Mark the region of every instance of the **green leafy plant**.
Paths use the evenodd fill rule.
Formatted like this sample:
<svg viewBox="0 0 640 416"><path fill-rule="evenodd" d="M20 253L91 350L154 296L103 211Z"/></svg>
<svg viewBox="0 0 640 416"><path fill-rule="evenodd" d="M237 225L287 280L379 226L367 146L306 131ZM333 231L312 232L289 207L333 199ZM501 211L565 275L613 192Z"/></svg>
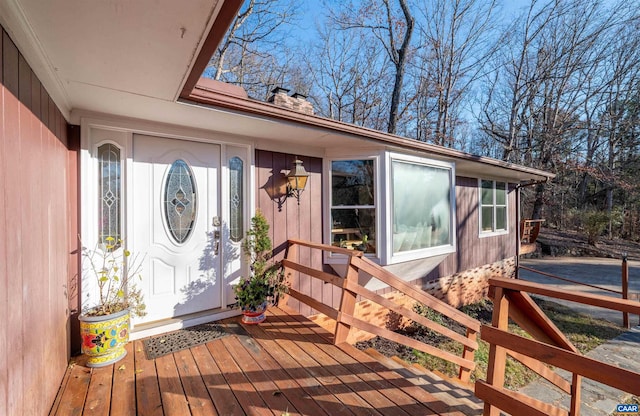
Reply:
<svg viewBox="0 0 640 416"><path fill-rule="evenodd" d="M264 303L277 304L280 296L288 291L288 287L285 281L284 271L279 262L273 261L272 244L269 234L269 223L259 210L251 220L251 228L247 231L243 245L243 250L249 261L251 274L242 278L234 288L236 299L235 306L248 310L254 311L260 308Z"/></svg>
<svg viewBox="0 0 640 416"><path fill-rule="evenodd" d="M143 259L138 255L133 255L130 251L123 248L123 240L112 237L105 238L106 243L99 244L93 249L82 248L84 262L88 264L87 271L96 277L99 296L97 304L83 312L88 316L102 316L128 309L132 316L146 316L145 306L142 292L136 283L143 278L140 273Z"/></svg>

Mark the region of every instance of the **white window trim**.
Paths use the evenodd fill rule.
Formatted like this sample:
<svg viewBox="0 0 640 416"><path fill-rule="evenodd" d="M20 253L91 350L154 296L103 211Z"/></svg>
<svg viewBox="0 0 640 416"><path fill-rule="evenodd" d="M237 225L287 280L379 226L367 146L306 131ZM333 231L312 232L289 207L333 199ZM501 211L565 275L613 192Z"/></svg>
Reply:
<svg viewBox="0 0 640 416"><path fill-rule="evenodd" d="M323 204L323 213L325 220L324 240L328 246L332 244L331 224L332 194L332 162L336 161L359 160L373 160L374 172L374 202L375 222L376 236L375 241L376 249L376 253L365 254L365 256L378 263L380 258L380 249L382 241L379 230L381 230L381 218L380 193L381 189L380 182L380 159L379 155L365 154L367 155L354 155L346 157L337 157L325 158L323 162L324 176L327 178L324 192L327 203ZM324 260L325 264L345 264L346 260L346 256L325 252ZM339 208L370 208L370 206L353 205L355 206L342 206Z"/></svg>
<svg viewBox="0 0 640 416"><path fill-rule="evenodd" d="M394 264L446 254L452 253L456 252L457 242L456 238L457 234L456 197L455 164L416 156L387 152L385 167L385 191L389 193L386 198L384 217L385 221L385 247L383 261L384 264ZM393 160L403 161L438 168L444 168L449 170L450 190L450 205L451 209L450 222L450 244L397 253L393 254L393 240L392 236L393 220L392 216L393 212L393 195L392 188L391 168Z"/></svg>
<svg viewBox="0 0 640 416"><path fill-rule="evenodd" d="M484 178L478 178L478 184L477 188L478 192L478 221L479 238L483 238L509 234L509 181ZM483 231L482 226L482 181L491 181L493 185L493 209L492 228L495 228L491 231ZM505 182L505 215L506 229L495 230L496 208L496 193L495 191L497 182Z"/></svg>

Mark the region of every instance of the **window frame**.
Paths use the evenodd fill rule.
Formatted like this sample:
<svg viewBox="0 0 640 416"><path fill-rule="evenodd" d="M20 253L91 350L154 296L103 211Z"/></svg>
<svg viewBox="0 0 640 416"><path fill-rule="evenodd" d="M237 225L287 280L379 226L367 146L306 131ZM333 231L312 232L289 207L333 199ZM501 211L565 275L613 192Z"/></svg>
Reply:
<svg viewBox="0 0 640 416"><path fill-rule="evenodd" d="M501 180L482 178L478 178L478 184L477 188L478 192L478 223L479 237L482 238L494 236L504 235L509 233L509 182L505 180ZM493 201L492 205L483 204L482 197L482 185L483 181L492 182L492 191ZM483 218L483 207L492 207L492 230L483 230L482 224ZM496 229L496 209L503 206L505 209L505 229ZM496 202L496 195L497 183L503 182L505 186L505 205L498 205Z"/></svg>
<svg viewBox="0 0 640 416"><path fill-rule="evenodd" d="M324 159L326 177L328 178L325 193L327 202L324 206L324 218L326 219L325 236L325 240L328 245L332 245L332 211L334 208L343 209L353 209L357 208L370 209L373 207L375 217L374 226L376 231L374 240L376 249L376 253L365 253L365 256L379 263L380 255L380 244L381 240L380 235L381 224L380 195L381 190L379 176L380 178L380 159L378 155L364 154L339 157L332 157ZM332 189L333 177L332 163L339 161L349 161L352 160L373 160L373 183L374 191L373 206L367 205L356 205L340 206L334 207L333 202L333 191ZM334 253L326 253L324 260L326 264L344 264L347 256Z"/></svg>
<svg viewBox="0 0 640 416"><path fill-rule="evenodd" d="M385 255L383 259L385 265L388 265L416 260L429 258L445 254L455 253L457 249L457 218L456 195L456 184L455 163L451 162L446 162L419 156L397 153L388 152L386 160L386 175L385 179L387 196L384 217L386 222L385 233ZM393 172L392 165L394 161L397 161L448 170L450 190L449 195L450 216L449 219L449 244L396 253L393 252L393 218L394 192L392 188L393 178L392 176Z"/></svg>

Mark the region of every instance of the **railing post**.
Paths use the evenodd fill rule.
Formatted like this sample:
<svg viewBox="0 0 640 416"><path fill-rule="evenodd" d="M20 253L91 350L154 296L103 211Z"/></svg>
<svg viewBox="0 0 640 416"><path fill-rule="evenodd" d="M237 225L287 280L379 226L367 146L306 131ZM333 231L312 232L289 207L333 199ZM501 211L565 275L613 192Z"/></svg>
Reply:
<svg viewBox="0 0 640 416"><path fill-rule="evenodd" d="M288 241L286 251L285 249L284 259L289 260L293 259L297 259L298 253L298 245ZM283 297L278 300L278 304L282 303L283 305L287 305L289 300L289 295L285 294ZM285 268L284 273L285 271L285 278L292 273L289 271ZM288 284L291 285L291 281L289 281Z"/></svg>
<svg viewBox="0 0 640 416"><path fill-rule="evenodd" d="M622 259L622 299L628 299L628 289L629 279L628 275L629 271L627 259L627 254L623 252ZM629 317L629 312L623 312L623 325L626 329L630 328Z"/></svg>
<svg viewBox="0 0 640 416"><path fill-rule="evenodd" d="M349 256L348 258L346 275L342 285L342 296L337 321L334 339L334 344L339 344L347 341L351 327L351 325L347 324L342 321L342 315L344 314L350 316L354 315L356 303L356 293L346 289L348 282L358 283L358 270L352 263L352 256Z"/></svg>
<svg viewBox="0 0 640 416"><path fill-rule="evenodd" d="M470 380L471 370L460 366L459 377L460 380L465 383L469 383ZM472 361L474 360L474 350L464 345L463 349L462 358ZM477 337L477 332L471 328L467 328L466 335L467 338L472 341L476 341Z"/></svg>
<svg viewBox="0 0 640 416"><path fill-rule="evenodd" d="M492 344L490 344L487 373L487 382L489 385L496 386L500 388L504 387L505 372L506 364L506 348ZM492 326L505 331L508 331L509 302L502 287L495 287L494 290L493 302L494 306L492 318ZM500 416L500 411L497 407L493 406L489 403L485 403L483 416Z"/></svg>
<svg viewBox="0 0 640 416"><path fill-rule="evenodd" d="M570 416L580 416L581 394L581 381L582 377L578 374L574 373L572 377L571 391Z"/></svg>

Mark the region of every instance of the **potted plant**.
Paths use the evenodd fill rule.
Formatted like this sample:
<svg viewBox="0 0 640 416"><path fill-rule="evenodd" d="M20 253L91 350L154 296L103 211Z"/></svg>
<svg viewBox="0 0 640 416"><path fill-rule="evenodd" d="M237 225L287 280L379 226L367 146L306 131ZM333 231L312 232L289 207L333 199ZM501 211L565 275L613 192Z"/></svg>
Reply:
<svg viewBox="0 0 640 416"><path fill-rule="evenodd" d="M82 342L82 352L88 356L87 367L102 367L113 363L123 358L126 354L125 346L129 338L130 316L142 316L146 315L141 289L137 287L136 280L141 278L140 272L142 265L142 260L137 256L132 256L128 250L124 249L122 240L107 236L105 244L99 244L92 250L82 247L83 261L89 265L84 271L96 279L98 298L96 304L82 312L79 318Z"/></svg>
<svg viewBox="0 0 640 416"><path fill-rule="evenodd" d="M251 228L247 231L243 245L243 250L248 259L250 267L250 275L242 278L234 288L236 299L235 306L241 308L243 312L242 322L246 324L257 324L264 321L266 308L269 304L276 305L281 295L289 291L285 279L284 272L279 262L273 261L272 244L269 234L269 223L260 211L251 219Z"/></svg>

